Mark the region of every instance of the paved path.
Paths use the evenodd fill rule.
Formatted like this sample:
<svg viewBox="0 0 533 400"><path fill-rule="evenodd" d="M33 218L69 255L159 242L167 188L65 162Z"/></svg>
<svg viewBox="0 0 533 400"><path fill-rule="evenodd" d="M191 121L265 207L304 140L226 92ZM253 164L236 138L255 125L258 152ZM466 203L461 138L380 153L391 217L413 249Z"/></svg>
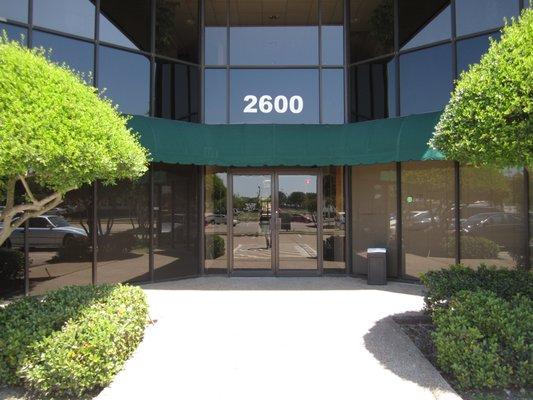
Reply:
<svg viewBox="0 0 533 400"><path fill-rule="evenodd" d="M236 278L208 277L144 286L149 297L151 317L158 321L147 329L144 341L111 386L98 395L97 400L121 399L256 400L420 399L460 399L388 315L422 308L421 286L391 282L385 287L367 286L363 280L345 277L317 278Z"/></svg>

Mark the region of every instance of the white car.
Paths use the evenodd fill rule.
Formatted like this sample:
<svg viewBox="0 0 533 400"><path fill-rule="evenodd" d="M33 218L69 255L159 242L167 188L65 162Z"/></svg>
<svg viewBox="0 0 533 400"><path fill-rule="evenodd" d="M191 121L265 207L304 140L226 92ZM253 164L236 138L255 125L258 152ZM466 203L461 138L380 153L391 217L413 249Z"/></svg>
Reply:
<svg viewBox="0 0 533 400"><path fill-rule="evenodd" d="M50 248L55 249L63 246L67 246L76 239L83 238L87 238L87 234L84 229L72 226L66 219L61 216L55 215L43 215L38 217L30 218L28 222L29 228L28 233L29 247L34 248ZM20 248L24 246L24 228L20 227L15 229L11 236L3 245L7 247L11 247Z"/></svg>

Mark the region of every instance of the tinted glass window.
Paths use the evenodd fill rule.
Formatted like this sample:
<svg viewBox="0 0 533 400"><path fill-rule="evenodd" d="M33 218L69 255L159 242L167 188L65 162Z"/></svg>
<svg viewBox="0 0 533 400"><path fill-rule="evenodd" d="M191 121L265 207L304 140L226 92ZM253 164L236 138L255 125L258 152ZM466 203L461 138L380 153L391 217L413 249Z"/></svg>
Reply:
<svg viewBox="0 0 533 400"><path fill-rule="evenodd" d="M118 45L135 49L150 51L150 0L130 0L126 2L119 0L101 0L100 13L100 40Z"/></svg>
<svg viewBox="0 0 533 400"><path fill-rule="evenodd" d="M199 25L198 16L199 4L198 0L158 0L156 3L156 53L178 59L194 62L198 62L199 36Z"/></svg>
<svg viewBox="0 0 533 400"><path fill-rule="evenodd" d="M98 268L97 275L98 283L110 283L148 281L149 247L149 183L148 176L133 181L124 180L112 185L98 185L98 210L97 214L98 234Z"/></svg>
<svg viewBox="0 0 533 400"><path fill-rule="evenodd" d="M342 65L344 61L344 42L343 38L344 32L343 26L322 26L322 64L331 65Z"/></svg>
<svg viewBox="0 0 533 400"><path fill-rule="evenodd" d="M12 25L0 22L0 35L2 35L2 32L5 31L9 40L16 40L20 42L25 45L27 44L27 29Z"/></svg>
<svg viewBox="0 0 533 400"><path fill-rule="evenodd" d="M204 122L208 124L220 124L227 123L227 71L224 69L206 69L205 72L204 88L205 92L204 101Z"/></svg>
<svg viewBox="0 0 533 400"><path fill-rule="evenodd" d="M400 56L400 80L401 114L406 115L441 110L449 99L452 88L452 79L451 46L447 44L415 52L406 54Z"/></svg>
<svg viewBox="0 0 533 400"><path fill-rule="evenodd" d="M33 4L34 24L59 31L78 35L91 38L94 37L95 7L93 3L89 0L34 0Z"/></svg>
<svg viewBox="0 0 533 400"><path fill-rule="evenodd" d="M118 105L121 112L130 114L149 115L149 96L150 64L148 58L144 56L101 46L100 50L99 86L101 89L106 88L105 95L111 99Z"/></svg>
<svg viewBox="0 0 533 400"><path fill-rule="evenodd" d="M504 17L509 17L519 15L519 0L486 0L482 2L478 0L456 0L456 13L457 35L464 35L499 27L504 24Z"/></svg>
<svg viewBox="0 0 533 400"><path fill-rule="evenodd" d="M204 5L205 9L205 22L206 26L204 32L204 41L205 45L204 52L204 58L205 64L212 65L227 64L227 17L226 0L206 0Z"/></svg>
<svg viewBox="0 0 533 400"><path fill-rule="evenodd" d="M450 38L451 32L451 15L449 6L450 0L435 0L431 1L419 0L399 0L399 45L400 49L406 49Z"/></svg>
<svg viewBox="0 0 533 400"><path fill-rule="evenodd" d="M480 61L482 55L486 53L490 45L489 36L498 41L500 35L499 31L490 35L485 35L469 39L461 40L457 42L457 71L459 73L468 69L469 65L477 63Z"/></svg>
<svg viewBox="0 0 533 400"><path fill-rule="evenodd" d="M198 68L188 65L158 60L156 64L156 116L166 118L194 122L199 122L199 89Z"/></svg>
<svg viewBox="0 0 533 400"><path fill-rule="evenodd" d="M280 2L265 2L258 0L230 0L230 42L230 63L242 65L289 65L318 64L318 17L316 0L291 0Z"/></svg>
<svg viewBox="0 0 533 400"><path fill-rule="evenodd" d="M418 279L422 273L443 268L455 262L455 239L454 232L455 222L453 209L454 205L454 168L452 162L409 162L402 164L401 182L402 194L402 237L405 254L405 273L407 277Z"/></svg>
<svg viewBox="0 0 533 400"><path fill-rule="evenodd" d="M393 52L394 43L394 4L393 0L350 0L350 51L351 61L354 62L376 57Z"/></svg>
<svg viewBox="0 0 533 400"><path fill-rule="evenodd" d="M320 0L321 14L321 25L343 25L344 19L344 0Z"/></svg>
<svg viewBox="0 0 533 400"><path fill-rule="evenodd" d="M83 186L82 188L68 192L65 196L64 201L57 207L48 213L54 215L49 218L56 222L61 221L55 229L34 229L30 227L28 234L30 250L29 257L30 262L29 273L30 295L40 295L52 290L69 285L87 285L91 284L92 257L92 222L90 215L92 208L92 186ZM46 227L47 221L43 218L38 221L39 226Z"/></svg>
<svg viewBox="0 0 533 400"><path fill-rule="evenodd" d="M227 27L205 27L205 65L222 65L227 63Z"/></svg>
<svg viewBox="0 0 533 400"><path fill-rule="evenodd" d="M322 123L331 124L340 124L344 123L344 70L340 69L322 69Z"/></svg>
<svg viewBox="0 0 533 400"><path fill-rule="evenodd" d="M230 30L230 63L234 65L293 65L318 64L318 27L293 27L232 27Z"/></svg>
<svg viewBox="0 0 533 400"><path fill-rule="evenodd" d="M205 266L206 272L227 272L227 251L228 247L227 234L228 230L227 217L227 173L225 169L214 167L206 167L205 174L205 212L204 216L205 238Z"/></svg>
<svg viewBox="0 0 533 400"><path fill-rule="evenodd" d="M396 102L395 89L395 63L394 59L385 59L366 64L362 64L351 68L351 111L350 122L356 122L384 118L391 116L395 116Z"/></svg>
<svg viewBox="0 0 533 400"><path fill-rule="evenodd" d="M342 271L346 268L345 247L346 228L344 200L344 172L343 167L323 167L323 192L324 196L323 209L323 251L324 267L327 272Z"/></svg>
<svg viewBox="0 0 533 400"><path fill-rule="evenodd" d="M28 0L2 0L0 3L0 19L13 20L23 22L27 22L28 16Z"/></svg>
<svg viewBox="0 0 533 400"><path fill-rule="evenodd" d="M94 45L80 40L71 39L38 31L34 31L33 36L33 43L34 47L41 47L52 50L48 53L52 61L59 63L65 63L76 71L81 72L88 83L92 83L92 77L94 61Z"/></svg>
<svg viewBox="0 0 533 400"><path fill-rule="evenodd" d="M199 260L198 235L200 222L198 216L199 209L197 167L191 166L161 165L154 165L154 229L155 233L154 254L155 277L157 280L168 279L185 276L192 276L198 273Z"/></svg>
<svg viewBox="0 0 533 400"><path fill-rule="evenodd" d="M398 276L397 263L396 228L397 214L396 203L397 199L396 172L394 164L381 164L383 165L362 166L352 167L352 187L357 189L352 192L352 224L353 228L352 243L354 274L367 274L368 268L367 249L374 247L385 247L387 251L387 275L392 276Z"/></svg>
<svg viewBox="0 0 533 400"><path fill-rule="evenodd" d="M523 217L524 213L524 179L522 171L517 169L508 169L504 170L486 167L480 168L469 166L461 166L460 173L460 186L461 206L460 210L461 230L461 263L469 266L476 267L481 263L511 268L517 265L523 265L525 261L524 252L525 226Z"/></svg>
<svg viewBox="0 0 533 400"><path fill-rule="evenodd" d="M319 123L318 70L310 69L299 70L295 69L284 69L272 70L260 69L244 70L232 70L230 74L231 85L230 90L230 123Z"/></svg>

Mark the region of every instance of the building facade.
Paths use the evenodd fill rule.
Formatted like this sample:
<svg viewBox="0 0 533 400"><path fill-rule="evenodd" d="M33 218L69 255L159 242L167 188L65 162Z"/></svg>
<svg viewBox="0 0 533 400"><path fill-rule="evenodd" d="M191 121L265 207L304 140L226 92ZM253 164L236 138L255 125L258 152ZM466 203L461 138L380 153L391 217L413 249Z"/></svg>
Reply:
<svg viewBox="0 0 533 400"><path fill-rule="evenodd" d="M277 276L339 274L366 275L368 247L386 247L389 278L415 280L421 273L459 262L474 267L482 263L511 267L531 264L531 201L533 184L526 168L504 170L477 168L435 158L389 157L385 161L368 155L380 145L372 142L388 124L439 115L448 100L456 78L487 51L490 39L497 40L505 18L517 17L529 0L131 0L0 0L0 31L30 47L52 49L48 57L83 73L86 81L102 90L122 111L151 125L155 138L161 119L176 132L172 140L180 147L180 130L212 128L221 144L206 144L200 151L213 162L191 157L161 157L156 153L148 174L138 181L109 186L96 183L69 193L61 207L14 233L8 245L26 248L26 270L24 283L4 285L4 294L22 290L36 295L64 285L115 282L145 282L213 274ZM369 149L364 160L335 162L335 151L345 151L347 144L338 140L340 130L353 132L367 129L368 138L358 144ZM333 161L325 163L320 156L301 163L301 155L310 151L311 134ZM243 153L228 148L236 136L245 134L249 145ZM283 131L283 147L272 144ZM234 158L222 159L222 152Z"/></svg>

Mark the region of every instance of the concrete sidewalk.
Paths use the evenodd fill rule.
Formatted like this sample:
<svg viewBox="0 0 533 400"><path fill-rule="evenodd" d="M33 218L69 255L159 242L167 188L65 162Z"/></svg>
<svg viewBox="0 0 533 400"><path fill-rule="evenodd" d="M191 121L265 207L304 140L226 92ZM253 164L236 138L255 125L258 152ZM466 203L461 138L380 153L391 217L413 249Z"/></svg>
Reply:
<svg viewBox="0 0 533 400"><path fill-rule="evenodd" d="M368 286L363 280L345 277L317 278L240 278L206 277L144 286L149 299L151 317L158 321L148 328L143 342L110 387L104 390L96 399L103 400L113 399L254 400L267 399L271 400L401 399L460 399L388 315L422 309L421 286L394 282L384 287Z"/></svg>

